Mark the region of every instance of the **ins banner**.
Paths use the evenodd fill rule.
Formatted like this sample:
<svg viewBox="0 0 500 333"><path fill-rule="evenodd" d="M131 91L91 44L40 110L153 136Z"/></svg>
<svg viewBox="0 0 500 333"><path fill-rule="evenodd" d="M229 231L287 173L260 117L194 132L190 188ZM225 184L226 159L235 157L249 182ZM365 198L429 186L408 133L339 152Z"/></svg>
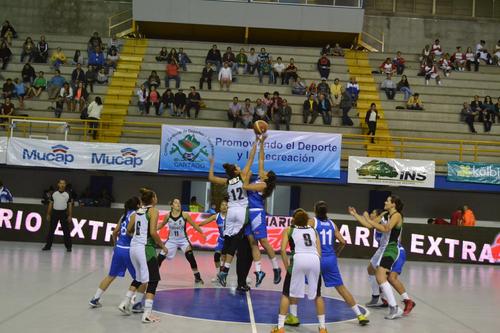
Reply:
<svg viewBox="0 0 500 333"><path fill-rule="evenodd" d="M224 173L222 166L225 163L235 163L242 167L246 164L249 152L255 139L255 134L250 130L204 127L163 125L160 164L160 170L183 172L207 172L209 168L209 156L215 156L215 173ZM265 165L267 170L273 170L278 176L331 179L340 179L341 134L333 134L277 131L268 131L268 138L265 144ZM257 172L257 157L251 170Z"/></svg>

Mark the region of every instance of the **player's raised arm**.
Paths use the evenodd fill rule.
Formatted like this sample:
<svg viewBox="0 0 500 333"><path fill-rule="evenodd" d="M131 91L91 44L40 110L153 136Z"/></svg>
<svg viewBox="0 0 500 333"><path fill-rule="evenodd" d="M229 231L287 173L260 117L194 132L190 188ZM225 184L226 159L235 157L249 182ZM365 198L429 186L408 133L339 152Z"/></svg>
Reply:
<svg viewBox="0 0 500 333"><path fill-rule="evenodd" d="M187 223L188 222L198 233L200 233L205 240L206 238L206 237L203 231L198 224L194 223L194 222L189 214L185 212L183 212L183 217Z"/></svg>
<svg viewBox="0 0 500 333"><path fill-rule="evenodd" d="M251 167L254 161L255 156L257 147L257 142L258 144L259 140L257 137L250 151L248 160L244 168L241 173L242 173L242 178L245 180L247 177Z"/></svg>
<svg viewBox="0 0 500 333"><path fill-rule="evenodd" d="M259 176L261 179L265 177L266 173L264 167L265 158L265 154L264 143L267 138L267 135L265 134L261 136L260 141L260 149L259 153L258 168L259 166L258 172Z"/></svg>
<svg viewBox="0 0 500 333"><path fill-rule="evenodd" d="M360 224L367 228L372 229L373 227L366 219L366 217L364 216L359 215L354 207L349 206L348 209L349 214L353 216Z"/></svg>
<svg viewBox="0 0 500 333"><path fill-rule="evenodd" d="M203 221L197 225L201 227L206 225L216 220L217 214L215 214L208 217L208 218L203 220Z"/></svg>
<svg viewBox="0 0 500 333"><path fill-rule="evenodd" d="M209 182L220 185L225 185L227 180L224 178L215 176L214 173L214 162L215 162L213 157L211 157L210 160L210 165L208 178Z"/></svg>
<svg viewBox="0 0 500 333"><path fill-rule="evenodd" d="M402 220L402 215L398 212L396 212L392 215L391 215L388 223L384 225L385 224L376 223L369 218L369 215L367 219L365 214L364 216L369 224L379 231L385 233L389 233L396 225L400 224Z"/></svg>

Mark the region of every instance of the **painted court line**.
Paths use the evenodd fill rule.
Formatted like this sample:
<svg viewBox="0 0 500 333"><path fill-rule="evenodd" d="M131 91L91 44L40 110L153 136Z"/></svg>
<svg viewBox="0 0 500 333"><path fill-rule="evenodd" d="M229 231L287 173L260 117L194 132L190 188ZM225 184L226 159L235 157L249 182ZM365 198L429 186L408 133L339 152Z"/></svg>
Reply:
<svg viewBox="0 0 500 333"><path fill-rule="evenodd" d="M250 292L248 291L247 290L246 295L249 313L251 328L252 326L252 333L257 333L257 329L255 320L253 307L251 299Z"/></svg>

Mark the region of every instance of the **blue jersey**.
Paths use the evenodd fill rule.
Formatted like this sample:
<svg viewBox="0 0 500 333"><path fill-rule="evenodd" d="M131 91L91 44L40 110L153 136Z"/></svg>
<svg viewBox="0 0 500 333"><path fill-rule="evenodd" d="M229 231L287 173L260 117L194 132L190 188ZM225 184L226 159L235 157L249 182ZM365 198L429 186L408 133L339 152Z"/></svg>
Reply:
<svg viewBox="0 0 500 333"><path fill-rule="evenodd" d="M333 222L329 219L324 221L317 218L315 218L315 228L318 233L321 245L322 257L331 256L337 256L334 250L335 236L335 226Z"/></svg>
<svg viewBox="0 0 500 333"><path fill-rule="evenodd" d="M129 210L126 214L122 216L120 224L120 231L118 240L116 245L120 246L121 247L130 247L130 245L132 237L128 235L127 234L127 228L131 214L135 212L134 210Z"/></svg>
<svg viewBox="0 0 500 333"><path fill-rule="evenodd" d="M225 218L223 218L221 213L218 213L216 217L216 222L219 232L219 237L223 237L224 230Z"/></svg>
<svg viewBox="0 0 500 333"><path fill-rule="evenodd" d="M251 209L264 209L265 207L265 200L261 192L251 191L247 191L248 201L248 208ZM251 184L261 183L263 182L258 179L256 181Z"/></svg>

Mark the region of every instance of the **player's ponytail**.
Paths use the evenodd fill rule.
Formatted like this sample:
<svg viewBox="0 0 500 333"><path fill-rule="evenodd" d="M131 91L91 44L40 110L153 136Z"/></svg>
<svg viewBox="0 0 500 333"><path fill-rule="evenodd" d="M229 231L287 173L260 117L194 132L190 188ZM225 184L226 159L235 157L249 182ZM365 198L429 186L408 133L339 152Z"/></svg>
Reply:
<svg viewBox="0 0 500 333"><path fill-rule="evenodd" d="M147 206L152 204L154 197L156 197L156 193L153 191L146 188L141 188L140 190L141 196L141 200L142 204Z"/></svg>
<svg viewBox="0 0 500 333"><path fill-rule="evenodd" d="M227 175L231 178L237 177L236 176L236 166L234 164L226 163L222 165Z"/></svg>
<svg viewBox="0 0 500 333"><path fill-rule="evenodd" d="M270 171L267 173L267 177L265 181L264 182L266 183L266 187L263 192L263 197L266 198L270 196L274 190L276 186L276 182L277 178L275 173L273 172L275 171Z"/></svg>
<svg viewBox="0 0 500 333"><path fill-rule="evenodd" d="M328 207L325 201L320 201L316 203L314 207L316 217L321 220L327 220L328 218L327 214L328 210Z"/></svg>
<svg viewBox="0 0 500 333"><path fill-rule="evenodd" d="M130 198L125 202L124 207L124 214L127 214L128 211L133 210L137 210L139 207L141 203L138 197L134 196L135 197Z"/></svg>

